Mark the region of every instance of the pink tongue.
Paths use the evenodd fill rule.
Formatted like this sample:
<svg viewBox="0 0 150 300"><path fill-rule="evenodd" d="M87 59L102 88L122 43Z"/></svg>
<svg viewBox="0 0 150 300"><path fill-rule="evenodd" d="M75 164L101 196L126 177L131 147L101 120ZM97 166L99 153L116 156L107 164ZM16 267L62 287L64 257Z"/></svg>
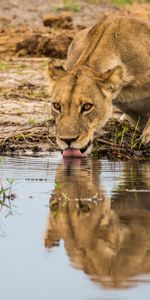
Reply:
<svg viewBox="0 0 150 300"><path fill-rule="evenodd" d="M84 156L81 152L80 150L76 149L67 149L63 151L63 157L78 157L76 158L80 157L84 157Z"/></svg>

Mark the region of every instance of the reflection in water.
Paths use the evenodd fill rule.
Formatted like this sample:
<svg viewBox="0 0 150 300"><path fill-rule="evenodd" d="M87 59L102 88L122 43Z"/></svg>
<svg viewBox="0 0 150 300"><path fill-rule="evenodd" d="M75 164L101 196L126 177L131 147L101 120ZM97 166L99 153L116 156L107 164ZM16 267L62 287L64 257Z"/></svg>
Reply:
<svg viewBox="0 0 150 300"><path fill-rule="evenodd" d="M59 240L63 239L65 248L69 257L75 267L83 270L94 281L98 282L106 288L119 288L132 286L138 282L139 276L150 273L150 191L150 166L132 166L125 165L124 174L124 178L110 199L106 194L102 186L100 176L101 171L99 162L95 160L86 162L83 167L82 162L69 160L60 164L57 170L56 177L56 185L50 200L50 214L45 239L45 247L50 248L59 244ZM141 189L141 192L136 191Z"/></svg>
<svg viewBox="0 0 150 300"><path fill-rule="evenodd" d="M0 178L0 215L2 212L4 208L6 211L5 217L8 217L9 215L13 215L13 206L12 201L16 198L16 194L14 193L12 189L14 181L13 179L7 179L5 184Z"/></svg>

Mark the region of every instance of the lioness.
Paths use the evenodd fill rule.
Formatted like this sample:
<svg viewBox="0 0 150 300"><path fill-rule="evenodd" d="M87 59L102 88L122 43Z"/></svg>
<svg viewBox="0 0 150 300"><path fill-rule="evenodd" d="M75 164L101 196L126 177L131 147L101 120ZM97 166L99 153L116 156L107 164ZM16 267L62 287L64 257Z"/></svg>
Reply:
<svg viewBox="0 0 150 300"><path fill-rule="evenodd" d="M116 192L113 191L111 198L108 196L103 184L103 168L98 160L86 160L78 164L79 160L68 160L61 163L57 168L55 180L57 184L51 196L50 203L50 212L45 237L45 248L51 248L54 246L59 246L59 242L64 240L64 246L73 266L84 271L92 280L96 281L106 288L117 288L133 286L138 282L134 279L143 280L144 275L150 275L150 205L148 189L150 184L150 165L124 165L120 166L121 176L115 176L115 180ZM110 165L112 172L116 173L116 168ZM143 194L142 190L148 191ZM106 184L109 185L109 180Z"/></svg>
<svg viewBox="0 0 150 300"><path fill-rule="evenodd" d="M112 115L112 104L121 109L130 119L134 124L138 122L143 130L142 137L142 142L146 143L150 142L150 22L124 16L119 16L115 18L111 17L107 19L101 24L100 23L90 28L80 31L75 37L69 48L67 60L65 64L65 69L61 66L56 65L52 59L49 63L49 75L51 80L52 112L56 121L56 127L57 143L63 151L63 156L77 156L81 157L88 153L90 149L94 131L98 128L102 127Z"/></svg>

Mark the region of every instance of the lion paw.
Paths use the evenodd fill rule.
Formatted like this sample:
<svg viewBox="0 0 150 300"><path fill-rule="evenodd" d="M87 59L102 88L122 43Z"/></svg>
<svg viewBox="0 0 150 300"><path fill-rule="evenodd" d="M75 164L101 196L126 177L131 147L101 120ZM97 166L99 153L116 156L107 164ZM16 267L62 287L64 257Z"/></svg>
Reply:
<svg viewBox="0 0 150 300"><path fill-rule="evenodd" d="M126 114L122 114L120 118L119 119L119 120L121 123L127 120Z"/></svg>
<svg viewBox="0 0 150 300"><path fill-rule="evenodd" d="M144 144L148 144L150 141L150 126L146 127L143 131L141 138L142 138L142 143Z"/></svg>

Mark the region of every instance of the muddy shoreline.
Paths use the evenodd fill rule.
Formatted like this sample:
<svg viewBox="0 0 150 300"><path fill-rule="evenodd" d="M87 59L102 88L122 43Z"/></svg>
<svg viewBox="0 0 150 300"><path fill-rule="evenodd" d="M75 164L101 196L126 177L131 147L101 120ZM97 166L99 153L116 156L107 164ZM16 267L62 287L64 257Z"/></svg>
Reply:
<svg viewBox="0 0 150 300"><path fill-rule="evenodd" d="M76 32L80 29L94 24L99 20L108 17L109 14L125 14L136 15L143 18L150 18L150 4L137 4L129 5L123 8L114 7L110 4L105 3L97 5L89 2L88 3L82 2L71 10L60 7L60 2L45 1L43 6L43 0L25 2L8 0L7 3L3 0L1 1L0 24L0 100L1 104L0 111L0 155L24 155L39 155L59 150L56 144L54 122L51 115L50 108L51 105L48 90L49 83L46 72L48 58L53 57L65 60L68 47ZM97 157L106 157L112 160L130 159L140 161L146 161L150 160L150 146L142 146L139 139L140 133L130 126L129 122L120 123L118 120L121 115L119 111L114 110L114 117L105 125L103 137L98 133L95 134L92 156Z"/></svg>

